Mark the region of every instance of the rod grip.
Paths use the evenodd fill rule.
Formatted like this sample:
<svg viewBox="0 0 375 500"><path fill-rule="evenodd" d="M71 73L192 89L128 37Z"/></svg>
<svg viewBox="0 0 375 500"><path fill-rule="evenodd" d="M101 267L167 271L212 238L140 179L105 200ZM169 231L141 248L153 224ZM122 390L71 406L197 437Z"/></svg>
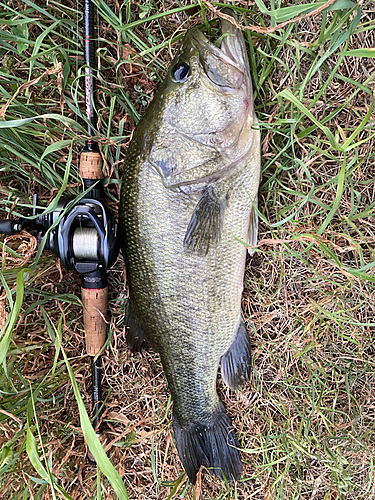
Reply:
<svg viewBox="0 0 375 500"><path fill-rule="evenodd" d="M106 335L107 325L105 320L107 312L108 292L108 287L96 289L81 288L83 307L84 305L83 317L84 323L86 350L90 356L96 356L103 346L106 339Z"/></svg>
<svg viewBox="0 0 375 500"><path fill-rule="evenodd" d="M80 160L80 165L79 169L80 171L80 175L82 179L93 179L97 180L105 178L104 177L102 169L102 158L100 152L89 151L85 151L81 153Z"/></svg>

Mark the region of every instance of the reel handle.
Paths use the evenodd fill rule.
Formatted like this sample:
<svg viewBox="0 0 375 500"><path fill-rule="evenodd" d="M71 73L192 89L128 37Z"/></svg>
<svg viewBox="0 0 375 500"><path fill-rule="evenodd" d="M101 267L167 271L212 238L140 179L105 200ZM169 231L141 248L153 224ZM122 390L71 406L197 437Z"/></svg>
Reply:
<svg viewBox="0 0 375 500"><path fill-rule="evenodd" d="M4 220L0 220L0 234L9 235L13 235L22 230L22 224L14 221L13 219L6 219Z"/></svg>

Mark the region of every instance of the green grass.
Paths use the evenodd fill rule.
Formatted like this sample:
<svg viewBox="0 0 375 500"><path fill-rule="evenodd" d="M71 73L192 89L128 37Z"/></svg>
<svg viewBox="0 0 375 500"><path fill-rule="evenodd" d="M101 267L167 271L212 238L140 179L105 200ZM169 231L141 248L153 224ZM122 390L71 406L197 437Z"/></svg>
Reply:
<svg viewBox="0 0 375 500"><path fill-rule="evenodd" d="M256 107L262 133L262 180L259 199L260 225L259 244L246 269L243 307L254 349L254 374L251 383L238 393L229 392L219 379L218 389L236 428L243 451L244 476L235 487L203 474L201 489L190 487L176 453L171 428L171 404L158 356L154 353L130 354L125 345L123 316L126 297L121 257L110 271L110 341L103 357L106 394L106 457L90 425L90 365L84 351L78 275L60 268L57 259L49 252L36 252L34 239L26 233L1 240L1 281L7 296L8 319L0 341L0 457L0 494L3 499L48 498L100 499L129 498L298 500L375 499L374 460L374 397L375 371L373 337L375 322L374 140L375 18L373 3L339 0L317 16L309 16L268 33L246 30ZM80 34L82 16L74 2L8 2L0 2L0 90L3 118L0 122L0 185L2 217L30 209L34 192L38 193L40 206L50 211L61 196L79 194L78 157L85 141L82 76L84 72ZM217 19L207 3L185 2L116 3L97 0L99 27L98 113L101 119L97 137L106 162L106 186L110 207L117 212L121 174L131 133L161 80L185 31L197 22L214 38L218 32ZM242 26L274 27L325 3L256 1L252 8L238 2L236 9ZM100 469L86 465L84 438L95 450Z"/></svg>

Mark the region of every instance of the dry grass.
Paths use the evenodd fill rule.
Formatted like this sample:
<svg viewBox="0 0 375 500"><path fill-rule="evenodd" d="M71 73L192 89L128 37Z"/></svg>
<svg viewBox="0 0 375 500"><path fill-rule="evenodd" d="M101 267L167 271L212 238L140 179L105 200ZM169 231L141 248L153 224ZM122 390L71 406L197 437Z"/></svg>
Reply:
<svg viewBox="0 0 375 500"><path fill-rule="evenodd" d="M221 481L204 473L194 490L183 475L171 428L171 403L159 357L155 352L130 353L125 342L124 309L127 295L121 256L110 272L110 341L103 357L106 403L104 419L107 432L104 445L110 460L123 478L130 499L218 499L293 500L375 499L374 467L375 377L373 334L375 324L374 219L375 194L374 113L354 140L359 144L345 152L333 148L321 127L316 127L303 110L279 94L288 88L320 123L329 128L340 146L354 132L370 109L375 71L375 59L341 55L345 40L322 62L334 35L335 12L327 15L327 29L322 36L322 14L304 19L268 36L250 36L257 112L261 122L263 143L263 176L260 191L261 222L259 244L246 269L243 307L254 349L254 376L243 392L233 393L218 379L218 390L236 427L243 450L244 478L234 487L226 487ZM7 356L7 369L1 371L0 439L2 462L0 470L0 498L63 499L65 494L53 489L34 468L24 442L28 425L38 440L38 452L42 462L72 499L117 498L108 480L86 463L84 442L76 400L63 358L55 359L56 326L62 316L62 343L89 411L90 407L90 365L84 349L78 275L63 269L55 257L45 252L35 266L36 240L25 232L7 239L2 247L4 284L14 291L17 271L25 269L25 295ZM187 4L169 1L152 4L107 2L108 9L125 25L145 12L146 20L126 33L101 9L99 46L101 79L99 84L100 144L106 159L112 209L117 209L121 173L131 132L153 94L179 43L168 42L199 21L216 28L213 12L198 6L150 21L146 17ZM49 14L66 23L53 29L30 71L33 43L19 53L10 50L7 43L16 48L17 40L8 38L14 27L4 23L1 46L4 68L2 75L3 105L19 84L37 77L59 60L67 66L64 75L47 76L18 95L7 111L7 120L55 112L74 119L76 107L83 104L82 92L76 93L77 48L75 3L50 2ZM57 121L38 119L34 124L16 127L12 136L1 135L0 189L6 210L22 211L32 192L38 192L42 205L51 201L60 187L69 156L65 143L40 164L39 159L48 145L77 136L77 131ZM347 50L375 47L375 4L363 2L360 22L350 38ZM39 12L24 1L7 2L8 6L40 21L28 24L28 39L33 42L51 22L42 4ZM270 20L259 11L259 3L236 2L244 11L244 24L270 25ZM67 191L77 194L77 162L80 145L77 140ZM342 32L353 21L354 13L341 28ZM322 61L318 71L312 73L312 67ZM55 44L60 48L45 54Z"/></svg>

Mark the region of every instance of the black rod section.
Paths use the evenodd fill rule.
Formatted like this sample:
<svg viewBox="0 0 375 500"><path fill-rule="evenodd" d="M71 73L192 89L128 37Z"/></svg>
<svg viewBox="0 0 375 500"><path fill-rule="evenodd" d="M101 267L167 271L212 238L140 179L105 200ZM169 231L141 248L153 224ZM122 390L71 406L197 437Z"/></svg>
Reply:
<svg viewBox="0 0 375 500"><path fill-rule="evenodd" d="M97 66L95 40L94 17L94 4L92 0L84 0L84 36L85 68L85 93L86 115L89 122L87 128L89 136L95 135L93 129L97 124L97 116L94 103L95 79L97 75ZM92 139L88 139L86 146L88 151L97 150L97 145Z"/></svg>
<svg viewBox="0 0 375 500"><path fill-rule="evenodd" d="M102 432L101 420L102 416L103 408L103 404L101 392L101 376L100 357L96 361L93 357L91 367L92 373L92 377L93 395L92 393L93 401L93 420L92 424L98 436L100 436Z"/></svg>

